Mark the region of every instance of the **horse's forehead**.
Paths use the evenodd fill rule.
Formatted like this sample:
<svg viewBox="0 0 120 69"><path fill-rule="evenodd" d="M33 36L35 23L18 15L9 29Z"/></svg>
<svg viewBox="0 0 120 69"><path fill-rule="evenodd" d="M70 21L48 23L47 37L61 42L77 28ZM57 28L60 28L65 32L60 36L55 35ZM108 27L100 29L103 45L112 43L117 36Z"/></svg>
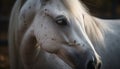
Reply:
<svg viewBox="0 0 120 69"><path fill-rule="evenodd" d="M57 5L61 6L64 6L64 4L62 0L41 0L41 4L44 6L45 5L52 5L50 4L55 5L59 6Z"/></svg>

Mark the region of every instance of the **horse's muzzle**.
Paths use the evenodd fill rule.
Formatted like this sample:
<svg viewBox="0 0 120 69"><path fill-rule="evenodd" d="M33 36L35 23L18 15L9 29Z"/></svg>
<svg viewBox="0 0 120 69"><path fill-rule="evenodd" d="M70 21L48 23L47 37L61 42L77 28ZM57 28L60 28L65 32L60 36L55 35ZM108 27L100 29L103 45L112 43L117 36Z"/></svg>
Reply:
<svg viewBox="0 0 120 69"><path fill-rule="evenodd" d="M101 67L101 62L100 62L96 59L95 55L90 52L92 51L86 50L80 50L77 48L69 47L65 47L67 48L61 49L57 52L57 54L60 58L74 69L100 69Z"/></svg>

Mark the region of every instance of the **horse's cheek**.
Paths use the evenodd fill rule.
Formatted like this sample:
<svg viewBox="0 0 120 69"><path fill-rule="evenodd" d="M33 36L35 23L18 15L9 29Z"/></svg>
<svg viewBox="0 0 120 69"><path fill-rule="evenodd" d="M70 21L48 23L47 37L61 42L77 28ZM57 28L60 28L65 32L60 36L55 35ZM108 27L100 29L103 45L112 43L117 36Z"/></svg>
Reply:
<svg viewBox="0 0 120 69"><path fill-rule="evenodd" d="M56 37L55 33L51 33L53 32L49 29L46 29L45 31L45 28L43 32L43 28L38 28L40 29L36 29L35 32L35 36L37 40L37 41L41 47L43 49L47 51L53 52L53 51L58 49L60 46L59 44L61 43L58 43L58 37Z"/></svg>

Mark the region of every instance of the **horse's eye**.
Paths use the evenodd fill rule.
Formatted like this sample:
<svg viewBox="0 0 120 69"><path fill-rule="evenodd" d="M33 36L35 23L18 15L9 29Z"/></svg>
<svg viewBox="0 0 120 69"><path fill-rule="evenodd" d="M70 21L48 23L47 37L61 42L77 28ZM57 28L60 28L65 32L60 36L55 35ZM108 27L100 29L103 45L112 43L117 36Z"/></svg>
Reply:
<svg viewBox="0 0 120 69"><path fill-rule="evenodd" d="M67 19L64 15L61 15L57 17L56 16L55 20L58 25L67 25L68 24L68 20Z"/></svg>

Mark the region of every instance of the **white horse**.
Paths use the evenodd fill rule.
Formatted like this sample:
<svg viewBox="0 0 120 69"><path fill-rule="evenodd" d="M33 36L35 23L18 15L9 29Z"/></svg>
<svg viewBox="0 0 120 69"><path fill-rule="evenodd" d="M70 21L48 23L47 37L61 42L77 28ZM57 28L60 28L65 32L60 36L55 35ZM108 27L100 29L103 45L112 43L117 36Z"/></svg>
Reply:
<svg viewBox="0 0 120 69"><path fill-rule="evenodd" d="M9 29L9 47L10 63L11 69L101 69L120 69L120 35L120 20L104 20L91 16L88 12L84 7L86 7L78 0L17 0L13 8L11 15Z"/></svg>

